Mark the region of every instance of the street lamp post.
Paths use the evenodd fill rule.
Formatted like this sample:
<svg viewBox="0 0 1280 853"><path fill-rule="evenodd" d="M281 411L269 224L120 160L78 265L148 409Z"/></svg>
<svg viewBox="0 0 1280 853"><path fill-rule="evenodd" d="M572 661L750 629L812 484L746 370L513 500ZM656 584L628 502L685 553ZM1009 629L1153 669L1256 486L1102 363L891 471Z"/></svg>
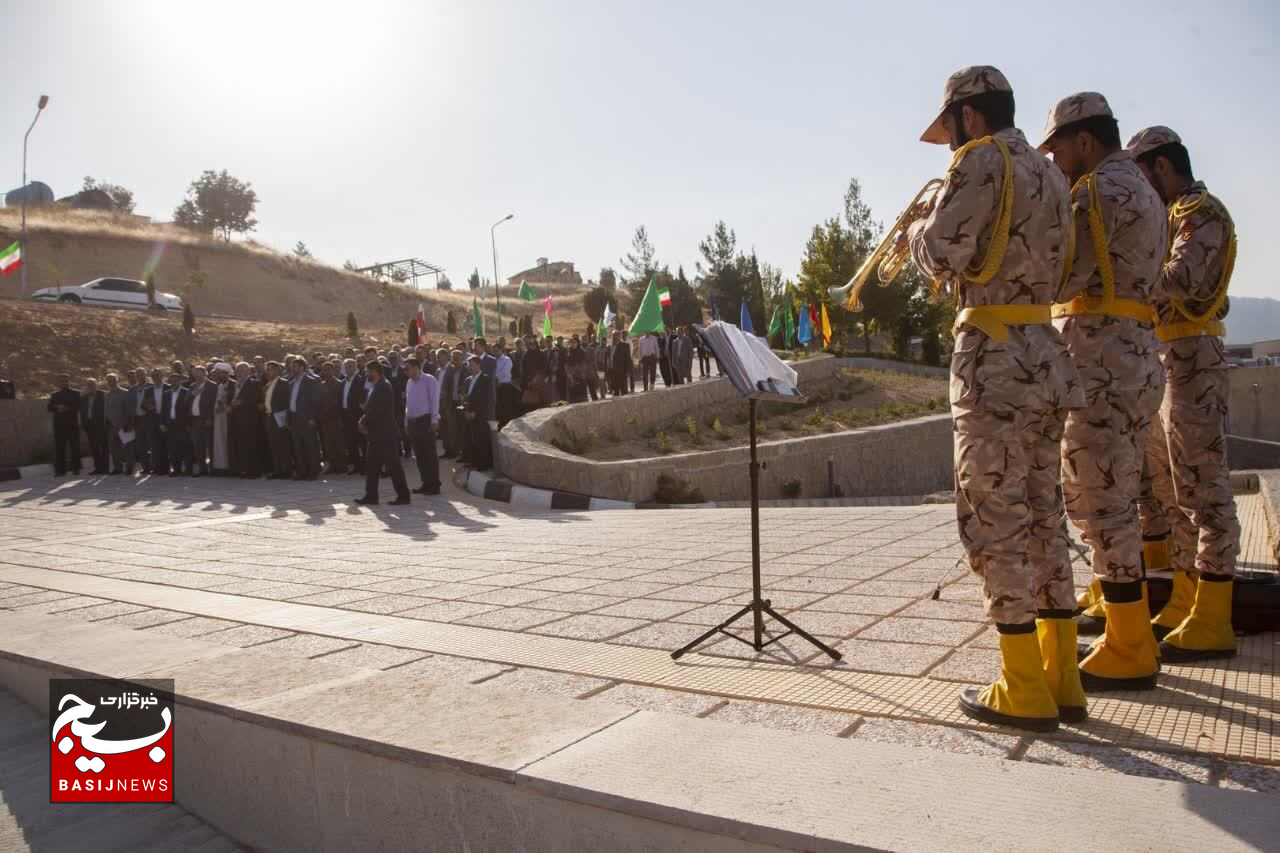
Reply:
<svg viewBox="0 0 1280 853"><path fill-rule="evenodd" d="M30 126L24 135L22 163L22 188L21 213L19 251L22 264L20 268L20 294L23 299L26 294L26 287L25 283L27 263L25 241L25 217L27 177L27 161L28 139L41 113L47 105L49 99L47 95L41 95L38 101L37 111Z"/></svg>
<svg viewBox="0 0 1280 853"><path fill-rule="evenodd" d="M501 319L501 312L500 289L498 275L498 266L496 250L496 228L500 225L514 217L514 213L510 213L491 226L491 243L493 259L495 296L497 309L498 325L499 327L497 336L502 336Z"/></svg>

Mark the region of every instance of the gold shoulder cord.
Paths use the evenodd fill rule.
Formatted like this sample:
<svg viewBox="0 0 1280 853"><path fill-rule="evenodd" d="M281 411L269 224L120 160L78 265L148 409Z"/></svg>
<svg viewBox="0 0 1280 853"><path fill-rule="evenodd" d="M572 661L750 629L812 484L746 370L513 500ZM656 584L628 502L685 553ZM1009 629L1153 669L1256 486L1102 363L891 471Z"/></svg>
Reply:
<svg viewBox="0 0 1280 853"><path fill-rule="evenodd" d="M1172 252L1173 240L1177 233L1178 226L1194 213L1206 200L1211 199L1216 203L1227 224L1227 239L1223 271L1209 307L1203 314L1195 315L1189 310L1185 300L1170 300L1173 307L1189 323L1197 327L1196 335L1211 324L1226 298L1236 256L1237 242L1233 222L1221 201L1204 190L1195 197L1187 200L1179 199L1171 206L1169 216L1169 254Z"/></svg>
<svg viewBox="0 0 1280 853"><path fill-rule="evenodd" d="M1001 154L1002 162L1003 187L996 205L996 221L986 256L981 264L975 268L972 264L964 273L964 279L975 284L987 284L1000 268L1009 241L1013 202L1013 178L1012 159L1008 147L1003 141L992 136L969 141L955 152L949 172L955 171L959 163L970 150L985 144L994 144Z"/></svg>

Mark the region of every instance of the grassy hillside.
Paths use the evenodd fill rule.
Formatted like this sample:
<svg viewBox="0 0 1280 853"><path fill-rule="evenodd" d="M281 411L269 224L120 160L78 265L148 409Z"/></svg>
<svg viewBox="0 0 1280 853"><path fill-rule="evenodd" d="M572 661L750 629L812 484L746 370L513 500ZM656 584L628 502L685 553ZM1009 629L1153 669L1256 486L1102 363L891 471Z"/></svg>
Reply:
<svg viewBox="0 0 1280 853"><path fill-rule="evenodd" d="M460 319L471 310L472 294L467 290L449 292L385 285L368 277L247 242L227 242L171 227L158 226L140 218L58 208L34 208L27 211L27 293L45 287L80 284L105 275L142 279L153 269L158 290L179 293L195 271L205 273L208 282L188 297L197 314L218 314L285 323L344 323L348 311L354 311L361 327L386 328L405 323L422 301L431 326L444 327L446 310ZM571 331L580 331L587 321L581 310L581 287L552 286L553 316ZM0 208L0 247L18 238L18 210ZM504 319L509 320L517 313L529 313L540 323L542 304L517 303L512 292L504 302ZM16 273L0 280L0 296L18 296L20 279ZM484 309L487 328L493 328L496 312L491 290Z"/></svg>

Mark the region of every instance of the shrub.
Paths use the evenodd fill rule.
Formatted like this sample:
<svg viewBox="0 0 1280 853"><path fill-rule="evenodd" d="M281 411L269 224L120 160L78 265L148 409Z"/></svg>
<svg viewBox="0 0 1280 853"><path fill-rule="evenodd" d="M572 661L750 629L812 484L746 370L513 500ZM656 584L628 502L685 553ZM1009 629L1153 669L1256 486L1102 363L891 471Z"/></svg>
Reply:
<svg viewBox="0 0 1280 853"><path fill-rule="evenodd" d="M624 419L624 423L628 425L634 425L638 423L638 417L633 413L627 413Z"/></svg>
<svg viewBox="0 0 1280 853"><path fill-rule="evenodd" d="M690 437L691 442L695 444L700 444L701 438L700 426L696 418L687 415L684 421L685 427Z"/></svg>
<svg viewBox="0 0 1280 853"><path fill-rule="evenodd" d="M720 440L728 440L733 437L734 432L731 428L725 427L717 416L713 421L711 425L711 429L717 436Z"/></svg>
<svg viewBox="0 0 1280 853"><path fill-rule="evenodd" d="M815 427L821 426L827 417L820 405L806 416L805 421L807 425Z"/></svg>
<svg viewBox="0 0 1280 853"><path fill-rule="evenodd" d="M802 490L802 480L797 475L786 480L782 486L782 494L789 499L795 499L801 496Z"/></svg>
<svg viewBox="0 0 1280 853"><path fill-rule="evenodd" d="M795 422L791 417L785 417L778 418L777 425L780 430L788 431L792 431L796 429Z"/></svg>
<svg viewBox="0 0 1280 853"><path fill-rule="evenodd" d="M670 504L701 503L705 502L705 498L697 488L692 488L683 480L664 474L658 474L655 492L653 500L657 503Z"/></svg>
<svg viewBox="0 0 1280 853"><path fill-rule="evenodd" d="M599 439L600 435L599 430L595 427L591 427L584 433L577 433L567 426L560 424L561 436L552 438L551 444L564 452L581 456L589 452Z"/></svg>
<svg viewBox="0 0 1280 853"><path fill-rule="evenodd" d="M673 447L670 439L664 431L659 431L655 434L654 438L657 449L660 453L669 454L673 452Z"/></svg>

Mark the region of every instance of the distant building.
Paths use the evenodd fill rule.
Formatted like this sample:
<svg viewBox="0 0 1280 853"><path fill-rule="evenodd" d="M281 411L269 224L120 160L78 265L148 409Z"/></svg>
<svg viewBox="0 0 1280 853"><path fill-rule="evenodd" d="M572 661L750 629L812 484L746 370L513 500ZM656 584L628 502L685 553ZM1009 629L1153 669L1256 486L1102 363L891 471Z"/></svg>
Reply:
<svg viewBox="0 0 1280 853"><path fill-rule="evenodd" d="M42 205L52 204L54 200L54 194L48 185L39 181L32 181L25 186L14 189L5 194L4 199L6 206L18 206L24 203L28 205Z"/></svg>
<svg viewBox="0 0 1280 853"><path fill-rule="evenodd" d="M580 274L575 271L573 262L562 261L550 262L546 257L538 259L536 265L532 267L509 276L507 280L510 285L518 286L521 281L531 284L566 284L581 285L583 280Z"/></svg>
<svg viewBox="0 0 1280 853"><path fill-rule="evenodd" d="M1244 344L1227 344L1225 349L1228 360L1233 363L1251 365L1280 363L1280 339L1273 339Z"/></svg>

